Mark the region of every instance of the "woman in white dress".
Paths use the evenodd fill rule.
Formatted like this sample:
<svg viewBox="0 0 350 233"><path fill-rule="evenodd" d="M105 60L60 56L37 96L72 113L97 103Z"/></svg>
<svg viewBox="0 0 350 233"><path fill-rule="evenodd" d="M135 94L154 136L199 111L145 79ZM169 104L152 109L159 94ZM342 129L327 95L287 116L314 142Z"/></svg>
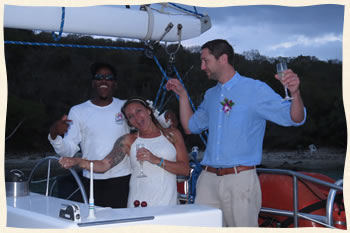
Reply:
<svg viewBox="0 0 350 233"><path fill-rule="evenodd" d="M105 172L122 161L125 155L130 156L132 169L132 173L129 185L130 188L128 202L128 207L134 207L135 204L143 204L148 206L177 205L177 192L176 175L188 176L190 171L188 159L188 155L181 132L175 128L163 128L154 116L152 108L147 103L144 99L138 97L129 99L122 108L122 110L129 124L137 129L136 133L127 134L119 138L116 142L112 151L102 160L93 160L94 166L94 172L102 173ZM61 157L60 163L63 167L68 168L77 165L85 169L89 169L91 161L80 158ZM139 179L140 171L140 165L139 161L143 161L143 172L146 176ZM142 144L143 148L136 150L136 144Z"/></svg>

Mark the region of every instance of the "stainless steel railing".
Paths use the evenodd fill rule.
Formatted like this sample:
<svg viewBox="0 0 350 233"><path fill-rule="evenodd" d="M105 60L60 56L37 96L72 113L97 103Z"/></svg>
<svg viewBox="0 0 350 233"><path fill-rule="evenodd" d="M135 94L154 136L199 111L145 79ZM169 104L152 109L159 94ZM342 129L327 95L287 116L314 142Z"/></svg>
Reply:
<svg viewBox="0 0 350 233"><path fill-rule="evenodd" d="M330 228L335 228L333 225L333 220L332 216L334 204L335 196L338 191L343 191L343 186L342 188L343 181L342 179L335 182L334 184L326 181L322 180L297 172L289 170L280 169L276 169L256 168L257 172L261 174L276 174L292 176L293 180L293 211L292 211L262 207L260 212L264 213L277 215L284 216L293 217L294 223L294 227L298 227L298 222L299 218L306 219ZM326 187L330 188L327 200L326 209L326 214L327 215L323 216L312 214L303 213L298 211L298 201L299 203L298 194L298 179L309 181Z"/></svg>

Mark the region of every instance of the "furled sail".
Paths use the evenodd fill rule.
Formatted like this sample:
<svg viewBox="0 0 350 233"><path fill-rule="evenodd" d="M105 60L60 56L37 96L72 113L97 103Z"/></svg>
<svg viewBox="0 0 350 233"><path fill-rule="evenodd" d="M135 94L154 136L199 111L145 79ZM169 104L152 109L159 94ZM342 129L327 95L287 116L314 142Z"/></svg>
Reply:
<svg viewBox="0 0 350 233"><path fill-rule="evenodd" d="M63 12L62 7L24 6L4 5L4 27L23 29L49 31L58 31L62 30L65 33L73 33L97 35L147 40L159 40L172 42L179 41L179 24L181 29L181 41L199 36L206 31L210 29L211 23L209 16L189 14L172 14L168 12L164 12L147 7L142 10L123 8L116 6L99 6L77 7L65 7ZM167 33L163 33L170 24L174 25ZM61 27L61 20L64 20L64 28Z"/></svg>

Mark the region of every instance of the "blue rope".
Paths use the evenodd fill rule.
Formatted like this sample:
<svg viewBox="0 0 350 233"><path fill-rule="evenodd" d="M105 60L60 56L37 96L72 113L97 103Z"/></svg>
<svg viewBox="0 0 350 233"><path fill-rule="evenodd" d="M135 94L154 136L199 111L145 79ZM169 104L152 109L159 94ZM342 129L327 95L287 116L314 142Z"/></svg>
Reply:
<svg viewBox="0 0 350 233"><path fill-rule="evenodd" d="M35 46L42 46L61 47L80 48L94 48L103 49L122 50L138 51L142 51L145 49L143 48L137 48L110 46L106 46L88 45L81 45L67 44L51 43L33 42L14 41L6 41L3 43L8 44L26 45Z"/></svg>
<svg viewBox="0 0 350 233"><path fill-rule="evenodd" d="M55 41L59 41L61 37L63 31L65 16L65 7L62 7L62 14L61 19L60 30L58 36L58 38L55 33L56 32L52 32L52 36Z"/></svg>
<svg viewBox="0 0 350 233"><path fill-rule="evenodd" d="M167 91L166 88L163 88L163 91L161 100L158 108L159 112L161 112L164 106L163 105Z"/></svg>
<svg viewBox="0 0 350 233"><path fill-rule="evenodd" d="M155 108L157 105L158 99L160 95L161 90L164 84L165 79L164 75L163 77L159 88L155 99L154 106Z"/></svg>
<svg viewBox="0 0 350 233"><path fill-rule="evenodd" d="M155 62L160 70L163 76L162 82L158 91L155 102L154 106L156 106L156 104L158 101L158 99L162 88L164 90L162 99L162 103L164 100L165 92L167 91L165 85L165 80L168 81L169 79L166 74L166 73L160 64L159 61L156 56L153 56L153 58ZM178 96L176 96L177 98L178 100ZM158 109L159 111L161 110L159 109ZM159 107L161 107L160 105Z"/></svg>
<svg viewBox="0 0 350 233"><path fill-rule="evenodd" d="M108 46L86 45L78 45L70 44L50 43L34 42L12 41L4 41L5 44L19 45L40 46L60 47L79 48L90 48L120 50L139 51L143 51L146 49L142 48L120 47L114 46ZM167 82L169 79L166 74L166 73L160 64L159 61L155 55L152 57L163 75L163 78L162 83L158 92L160 93L162 87L164 91L162 99L162 102L164 102L165 94L166 90L164 82L166 78ZM184 84L176 69L174 65L173 65L177 76L182 84L183 86ZM206 145L206 141L201 134L199 135L203 143ZM192 106L193 110L196 110L192 101L189 96L189 99ZM159 96L157 93L157 98L155 101L155 107L158 100ZM176 95L176 98L179 99L178 95ZM207 136L207 132L205 131L206 136Z"/></svg>
<svg viewBox="0 0 350 233"><path fill-rule="evenodd" d="M159 62L159 61L156 56L153 56L153 58L160 70L164 78L168 81L169 79L166 74L166 73L163 69ZM164 86L163 88L165 88Z"/></svg>
<svg viewBox="0 0 350 233"><path fill-rule="evenodd" d="M183 81L180 76L174 64L173 67L173 68L176 74L176 75L181 83L184 87L187 93L188 93L188 92L185 86ZM192 100L188 94L188 96L189 100L192 107L193 111L196 111L196 109L195 105L194 105Z"/></svg>
<svg viewBox="0 0 350 233"><path fill-rule="evenodd" d="M171 65L173 66L173 70L174 70L176 75L181 83L185 89L187 93L188 93L183 81L178 72L175 66L176 65ZM195 112L196 108L193 103L192 100L188 94L188 97L193 110L194 110Z"/></svg>
<svg viewBox="0 0 350 233"><path fill-rule="evenodd" d="M169 4L178 8L185 11L202 17L205 15L195 12L191 11L182 7L178 5L173 3L169 3Z"/></svg>
<svg viewBox="0 0 350 233"><path fill-rule="evenodd" d="M178 72L174 64L173 66L173 70L174 70L176 75L181 83L185 89L188 94L187 88L186 90L186 88L183 81ZM191 98L189 94L188 95L188 99L189 99L191 106L194 112L195 110L196 112L196 107L195 107ZM206 145L207 145L206 141L203 136L204 135L200 134L199 135L201 139L205 146ZM204 133L206 136L207 138L208 134L207 136L207 131L204 131ZM178 99L178 96L177 97Z"/></svg>
<svg viewBox="0 0 350 233"><path fill-rule="evenodd" d="M194 151L192 148L192 152L193 162L190 162L190 167L193 168L191 178L189 181L189 190L190 190L188 198L188 202L189 204L193 204L195 199L196 193L196 185L198 178L202 171L202 169L201 165L198 161L197 159L198 151Z"/></svg>

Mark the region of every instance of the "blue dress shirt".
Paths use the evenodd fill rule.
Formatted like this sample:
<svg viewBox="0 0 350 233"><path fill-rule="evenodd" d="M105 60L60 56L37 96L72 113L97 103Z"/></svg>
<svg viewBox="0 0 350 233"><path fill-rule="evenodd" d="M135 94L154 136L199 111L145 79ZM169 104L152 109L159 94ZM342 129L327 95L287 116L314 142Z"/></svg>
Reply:
<svg viewBox="0 0 350 233"><path fill-rule="evenodd" d="M201 164L219 168L231 167L240 165L251 166L260 164L262 157L262 147L266 124L266 120L270 121L283 126L298 126L304 124L306 117L306 110L304 107L304 120L300 123L293 122L290 115L290 110L291 102L282 100L281 96L272 90L265 82L242 76L237 71L234 76L229 81L224 84L219 83L206 91L203 101L189 120L189 128L192 133L199 134L204 130L209 129L207 146ZM232 100L234 104L228 114L224 113L221 103L225 98Z"/></svg>

